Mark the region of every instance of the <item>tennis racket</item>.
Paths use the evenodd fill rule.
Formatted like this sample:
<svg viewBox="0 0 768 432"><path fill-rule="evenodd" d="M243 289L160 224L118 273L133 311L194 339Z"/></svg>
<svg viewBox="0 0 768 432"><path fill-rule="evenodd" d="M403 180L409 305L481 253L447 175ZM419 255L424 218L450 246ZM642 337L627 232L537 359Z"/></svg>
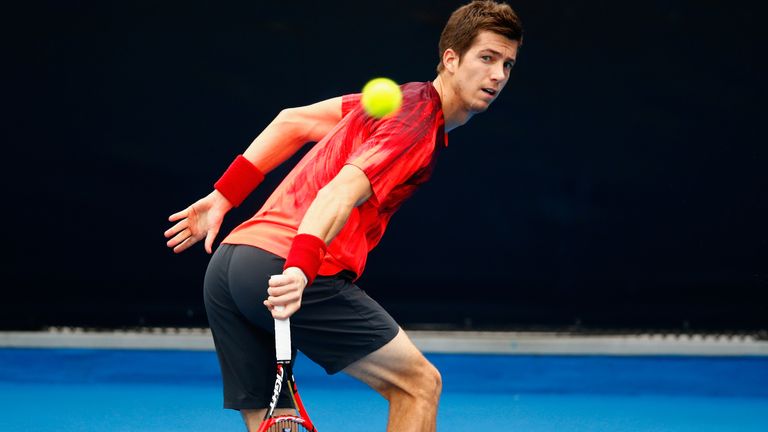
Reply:
<svg viewBox="0 0 768 432"><path fill-rule="evenodd" d="M291 360L291 346L290 319L281 320L275 319L275 336L277 367L277 371L273 394L268 409L262 422L256 432L317 432L308 415L299 396L292 371ZM285 415L275 416L274 412L284 383L288 387L295 415ZM278 311L282 310L284 306L275 306Z"/></svg>

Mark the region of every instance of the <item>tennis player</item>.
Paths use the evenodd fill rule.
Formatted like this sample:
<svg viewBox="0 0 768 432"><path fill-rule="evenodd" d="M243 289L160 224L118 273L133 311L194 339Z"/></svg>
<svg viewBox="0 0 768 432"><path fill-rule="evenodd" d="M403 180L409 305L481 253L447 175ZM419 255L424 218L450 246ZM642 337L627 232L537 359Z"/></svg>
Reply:
<svg viewBox="0 0 768 432"><path fill-rule="evenodd" d="M491 1L474 1L455 10L444 27L439 43L440 60L435 80L402 84L403 104L397 114L377 120L366 115L360 104L360 94L349 94L301 107L284 109L227 168L210 194L169 218L174 225L166 231L167 245L178 254L202 239L209 254L226 212L239 205L267 174L309 142L317 143L283 180L257 213L226 236L211 258L204 280L204 302L222 373L225 408L239 410L250 430L255 431L270 400L274 378L273 319L291 318L293 345L331 374L342 371L368 384L389 401L388 431L434 431L441 386L440 372L424 357L390 315L354 283L365 270L367 253L378 244L394 212L418 187L429 179L438 153L447 145L447 132L466 123L474 115L488 109L507 83L523 37L519 17L508 4ZM291 406L286 398L279 406Z"/></svg>

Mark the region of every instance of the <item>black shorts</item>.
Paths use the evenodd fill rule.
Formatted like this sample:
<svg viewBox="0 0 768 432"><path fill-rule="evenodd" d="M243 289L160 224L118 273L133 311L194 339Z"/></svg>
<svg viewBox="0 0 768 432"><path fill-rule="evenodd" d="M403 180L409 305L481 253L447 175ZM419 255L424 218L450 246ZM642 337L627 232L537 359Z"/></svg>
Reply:
<svg viewBox="0 0 768 432"><path fill-rule="evenodd" d="M284 259L261 249L245 245L222 244L217 248L210 261L205 275L204 298L208 321L211 329L222 374L224 391L224 407L232 409L255 409L267 407L274 385L275 367L274 320L262 302L267 298L268 279L271 275L282 274ZM352 282L352 272L343 272L334 276L318 276L312 285L304 289L301 308L291 317L292 347L300 351L332 375L383 346L397 335L400 327L383 308ZM278 407L290 406L288 395L283 393Z"/></svg>

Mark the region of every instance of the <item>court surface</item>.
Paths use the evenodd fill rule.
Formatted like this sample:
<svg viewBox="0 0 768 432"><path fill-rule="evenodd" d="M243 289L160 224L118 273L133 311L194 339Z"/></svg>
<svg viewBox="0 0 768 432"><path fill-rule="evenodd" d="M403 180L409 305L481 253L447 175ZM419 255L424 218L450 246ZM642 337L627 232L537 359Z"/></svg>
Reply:
<svg viewBox="0 0 768 432"><path fill-rule="evenodd" d="M443 372L444 385L437 430L444 432L496 430L536 432L542 431L768 431L768 356L669 356L428 354L429 359ZM220 374L213 351L114 349L0 348L0 431L164 431L244 431L239 414L221 408ZM300 355L295 370L300 392L320 432L359 431L385 431L387 403L372 391L343 374L328 376L309 360Z"/></svg>

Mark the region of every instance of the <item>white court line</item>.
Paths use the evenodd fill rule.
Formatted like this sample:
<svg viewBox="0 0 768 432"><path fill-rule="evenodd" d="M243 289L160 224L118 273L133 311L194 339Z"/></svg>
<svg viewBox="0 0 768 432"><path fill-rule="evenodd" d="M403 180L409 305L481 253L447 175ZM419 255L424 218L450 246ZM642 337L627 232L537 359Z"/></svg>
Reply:
<svg viewBox="0 0 768 432"><path fill-rule="evenodd" d="M666 355L739 356L768 356L768 341L746 335L729 337L699 334L682 336L655 334L635 335L594 335L534 332L489 332L408 330L407 332L416 346L426 353L464 353L536 355ZM182 329L156 328L137 331L93 331L66 328L35 332L15 331L0 332L0 347L21 348L71 348L126 349L194 350L209 351L215 349L209 329Z"/></svg>

